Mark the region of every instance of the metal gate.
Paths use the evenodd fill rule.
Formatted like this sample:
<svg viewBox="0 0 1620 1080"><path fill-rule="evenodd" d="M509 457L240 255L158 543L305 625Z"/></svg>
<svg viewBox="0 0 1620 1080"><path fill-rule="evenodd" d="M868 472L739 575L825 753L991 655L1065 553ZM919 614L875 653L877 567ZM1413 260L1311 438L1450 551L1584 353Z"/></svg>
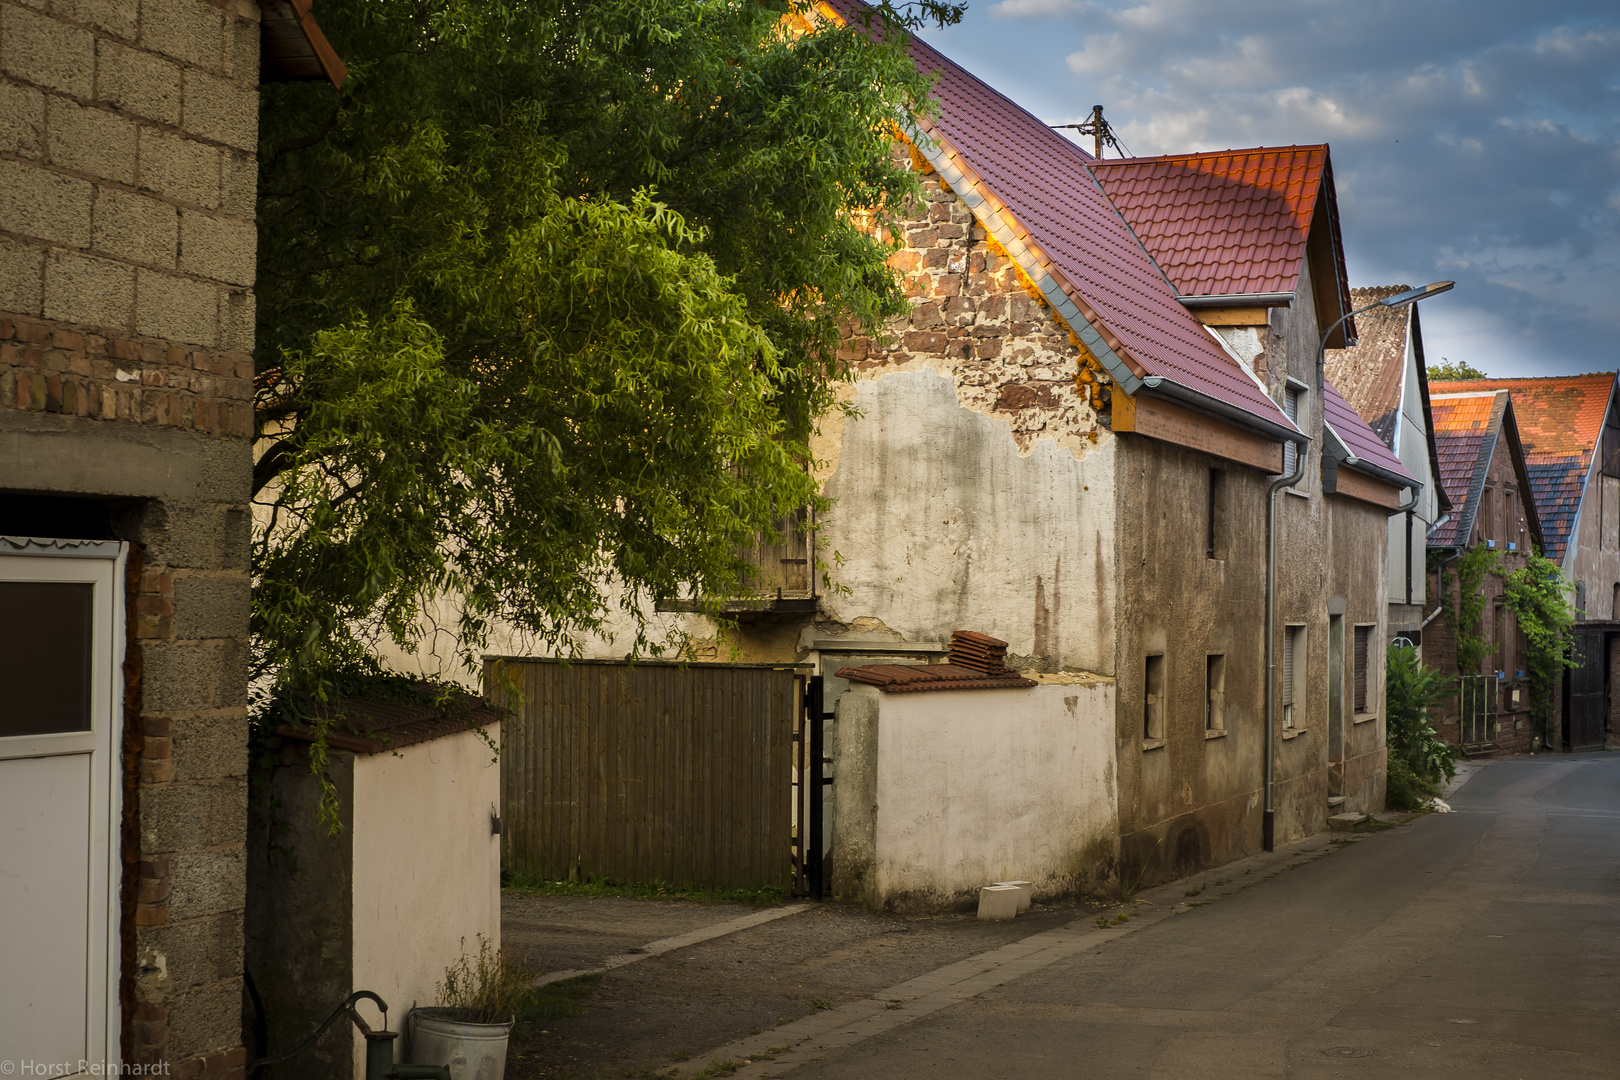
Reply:
<svg viewBox="0 0 1620 1080"><path fill-rule="evenodd" d="M1569 684L1568 707L1565 720L1565 746L1572 751L1603 749L1605 740L1605 724L1607 704L1605 635L1601 632L1576 633L1571 659L1577 664L1568 672Z"/></svg>
<svg viewBox="0 0 1620 1080"><path fill-rule="evenodd" d="M492 700L514 711L502 725L502 867L561 881L593 876L624 883L660 882L716 888L790 887L804 873L793 847L795 733L802 729L804 676L792 666L598 661L493 658L486 663L485 685ZM519 694L515 700L500 689L495 664L511 677Z"/></svg>
<svg viewBox="0 0 1620 1080"><path fill-rule="evenodd" d="M1481 752L1495 749L1497 730L1495 702L1497 685L1495 680L1482 675L1465 675L1458 679L1458 703L1459 743L1466 752Z"/></svg>
<svg viewBox="0 0 1620 1080"><path fill-rule="evenodd" d="M833 782L826 774L825 766L828 761L825 743L826 722L834 719L834 714L824 709L824 680L820 675L802 681L801 706L794 732L795 756L793 779L794 807L793 860L795 875L795 893L819 900L823 897L825 881L823 862L825 790Z"/></svg>

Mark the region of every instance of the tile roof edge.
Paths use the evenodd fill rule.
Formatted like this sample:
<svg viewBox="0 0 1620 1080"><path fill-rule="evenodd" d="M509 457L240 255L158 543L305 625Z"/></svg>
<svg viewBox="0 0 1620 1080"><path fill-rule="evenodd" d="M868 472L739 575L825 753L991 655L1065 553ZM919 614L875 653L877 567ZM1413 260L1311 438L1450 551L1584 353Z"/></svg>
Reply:
<svg viewBox="0 0 1620 1080"><path fill-rule="evenodd" d="M1344 455L1340 461L1340 465L1359 470L1385 482L1392 483L1402 488L1413 488L1414 494L1425 485L1415 477L1398 474L1381 465L1356 455L1350 445L1331 423L1324 418L1323 422L1325 430L1330 433L1343 451Z"/></svg>
<svg viewBox="0 0 1620 1080"><path fill-rule="evenodd" d="M1129 354L1118 337L1049 257L1033 243L1024 227L955 146L926 120L918 119L903 125L912 144L940 177L969 208L975 218L1019 266L1041 292L1053 310L1105 368L1125 393L1134 393L1141 385L1147 370Z"/></svg>
<svg viewBox="0 0 1620 1080"><path fill-rule="evenodd" d="M1227 156L1243 156L1292 150L1328 150L1329 143L1314 144L1293 144L1281 146L1262 146L1214 151L1197 151L1173 154L1127 157L1112 160L1094 159L1094 164L1106 167L1158 162L1180 161Z"/></svg>

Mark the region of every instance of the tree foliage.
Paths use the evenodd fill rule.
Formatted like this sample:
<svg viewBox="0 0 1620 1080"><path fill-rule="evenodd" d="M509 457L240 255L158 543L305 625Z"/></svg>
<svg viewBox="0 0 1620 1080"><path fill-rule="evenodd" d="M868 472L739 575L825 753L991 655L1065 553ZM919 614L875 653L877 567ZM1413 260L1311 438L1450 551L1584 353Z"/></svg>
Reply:
<svg viewBox="0 0 1620 1080"><path fill-rule="evenodd" d="M1438 793L1439 785L1455 776L1454 750L1440 739L1429 715L1432 709L1456 692L1455 681L1421 664L1416 649L1409 646L1389 646L1386 672L1387 805L1394 810L1420 810Z"/></svg>
<svg viewBox="0 0 1620 1080"><path fill-rule="evenodd" d="M1461 381L1480 380L1491 378L1486 373L1462 361L1453 362L1443 359L1440 364L1426 366L1426 374L1429 382Z"/></svg>
<svg viewBox="0 0 1620 1080"><path fill-rule="evenodd" d="M870 26L819 24L801 0L533 0L322 0L320 22L350 70L341 92L319 83L266 86L261 101L259 286L254 628L256 674L320 699L352 672L377 670L377 642L414 643L424 601L459 597L455 640L470 665L497 621L565 650L570 634L600 628L616 601L637 620L649 601L684 594L723 598L747 587L738 547L793 509L818 502L806 468L812 419L831 404L839 327L875 331L906 304L888 267L893 220L917 189L890 142L896 118L926 108L927 83L905 54L905 27L926 18L951 22L960 9L935 3L874 8Z"/></svg>
<svg viewBox="0 0 1620 1080"><path fill-rule="evenodd" d="M1570 588L1556 564L1534 552L1522 567L1504 576L1504 600L1527 644L1525 660L1531 691L1532 720L1544 732L1551 713L1553 693L1565 669L1577 666L1572 657L1574 614L1569 598Z"/></svg>

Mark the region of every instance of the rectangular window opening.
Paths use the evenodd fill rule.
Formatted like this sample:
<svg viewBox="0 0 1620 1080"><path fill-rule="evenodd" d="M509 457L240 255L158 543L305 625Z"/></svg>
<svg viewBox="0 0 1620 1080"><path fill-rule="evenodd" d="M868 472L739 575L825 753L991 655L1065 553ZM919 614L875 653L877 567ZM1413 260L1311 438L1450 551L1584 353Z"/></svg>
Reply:
<svg viewBox="0 0 1620 1080"><path fill-rule="evenodd" d="M1224 689L1225 655L1216 654L1207 656L1206 665L1206 731L1224 731Z"/></svg>
<svg viewBox="0 0 1620 1080"><path fill-rule="evenodd" d="M1303 429L1300 419L1303 409L1304 390L1288 385L1284 390L1284 411L1288 418ZM1291 441L1284 444L1283 476L1292 476L1298 466L1298 455L1301 449L1300 444Z"/></svg>
<svg viewBox="0 0 1620 1080"><path fill-rule="evenodd" d="M1306 627L1302 625L1289 625L1284 628L1282 668L1282 702L1283 728L1288 729L1295 727L1298 715L1295 704L1304 699L1303 681L1305 666L1305 637Z"/></svg>
<svg viewBox="0 0 1620 1080"><path fill-rule="evenodd" d="M1370 653L1371 635L1374 627L1370 625L1356 626L1354 632L1353 666L1354 680L1354 712L1359 713L1368 712L1369 657Z"/></svg>
<svg viewBox="0 0 1620 1080"><path fill-rule="evenodd" d="M1144 719L1143 734L1144 740L1162 742L1165 737L1165 714L1164 655L1151 655L1146 658L1144 689Z"/></svg>
<svg viewBox="0 0 1620 1080"><path fill-rule="evenodd" d="M1211 468L1208 473L1206 512L1206 557L1210 559L1225 559L1226 508L1225 469Z"/></svg>

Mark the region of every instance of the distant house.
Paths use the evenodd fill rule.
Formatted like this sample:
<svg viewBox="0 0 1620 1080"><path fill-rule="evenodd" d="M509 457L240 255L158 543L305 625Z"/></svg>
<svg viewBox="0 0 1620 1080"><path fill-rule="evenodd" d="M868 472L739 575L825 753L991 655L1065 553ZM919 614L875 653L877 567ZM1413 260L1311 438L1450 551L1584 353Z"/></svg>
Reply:
<svg viewBox="0 0 1620 1080"><path fill-rule="evenodd" d="M913 42L917 65L936 74L937 113L911 133L909 148L925 192L893 260L914 306L879 338L848 337L840 354L856 375L847 392L856 412L823 418L816 454L833 508L816 526L836 592L818 597L817 611L761 610L728 639L748 660L807 662L830 676L855 658L892 662L941 652L954 629L974 628L1008 643L1007 663L1034 681L1111 686L1110 694L1074 691L1081 726L1103 707L1117 748L1118 849L1072 853L1076 873L1116 859L1134 879L1161 880L1322 830L1330 814L1383 806L1383 697L1388 518L1421 483L1321 378L1315 361L1320 332L1350 310L1327 146L1294 147L1100 162L921 41ZM1276 500L1275 633L1267 650L1268 500ZM849 847L835 858L834 891L863 876ZM862 814L835 781L837 823ZM986 768L972 756L946 768Z"/></svg>
<svg viewBox="0 0 1620 1080"><path fill-rule="evenodd" d="M1559 565L1571 585L1577 620L1576 668L1567 673L1547 739L1553 747L1576 750L1603 747L1610 730L1607 677L1611 648L1620 656L1620 510L1620 405L1614 373L1435 384L1434 393L1510 391L1524 446L1531 488L1544 533L1546 556Z"/></svg>
<svg viewBox="0 0 1620 1080"><path fill-rule="evenodd" d="M1437 384L1440 391L1430 397L1441 479L1454 509L1430 529L1429 548L1436 556L1430 585L1437 604L1450 612L1430 621L1424 646L1425 663L1459 679L1459 696L1443 710L1437 726L1444 739L1473 753L1529 750L1535 736L1530 717L1530 690L1521 658L1525 648L1511 612L1504 607L1502 577L1488 573L1470 590L1485 599L1477 626L1459 625L1457 613L1463 606L1461 566L1470 551L1482 548L1498 551L1503 573L1521 568L1528 553L1543 542L1512 397L1503 389L1448 393L1452 384ZM1479 640L1478 657L1469 658L1469 639Z"/></svg>
<svg viewBox="0 0 1620 1080"><path fill-rule="evenodd" d="M1394 640L1403 639L1421 648L1427 600L1426 585L1427 530L1454 507L1440 482L1418 304L1393 309L1374 307L1357 316L1358 342L1354 347L1328 350L1326 361L1327 378L1410 473L1424 484L1406 513L1390 518L1388 568L1389 632ZM1407 289L1404 284L1352 290L1352 303L1359 309Z"/></svg>

